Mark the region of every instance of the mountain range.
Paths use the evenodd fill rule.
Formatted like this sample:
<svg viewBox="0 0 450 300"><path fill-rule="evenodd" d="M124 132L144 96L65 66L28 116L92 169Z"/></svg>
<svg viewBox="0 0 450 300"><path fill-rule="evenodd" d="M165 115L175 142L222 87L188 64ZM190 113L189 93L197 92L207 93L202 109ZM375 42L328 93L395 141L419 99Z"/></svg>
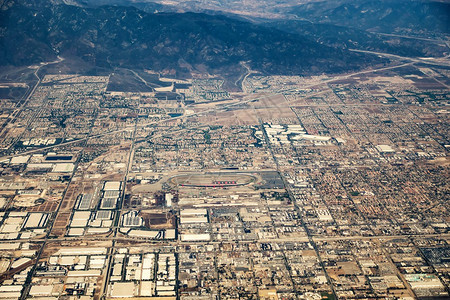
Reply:
<svg viewBox="0 0 450 300"><path fill-rule="evenodd" d="M210 15L199 13L148 13L131 6L114 6L82 7L35 0L33 1L11 1L0 11L0 65L25 65L53 60L59 55L65 57L76 57L95 65L112 68L117 67L141 68L157 70L180 70L184 72L208 72L212 74L227 74L242 70L242 61L252 69L266 74L318 74L324 72L339 72L362 68L375 63L380 63L384 61L374 56L353 53L344 49L324 45L305 36L220 15Z"/></svg>
<svg viewBox="0 0 450 300"><path fill-rule="evenodd" d="M371 65L382 64L387 61L374 55L355 53L348 49L369 50L407 56L442 56L448 49L444 42L418 41L407 37L411 35L431 37L438 40L449 31L449 4L444 2L433 2L414 0L366 0L356 1L344 0L307 2L300 5L295 1L286 1L267 10L275 15L286 15L284 19L267 19L251 16L250 12L244 16L237 11L236 15L218 11L208 11L207 7L221 7L221 0L214 1L214 6L206 5L203 13L197 13L202 10L201 2L195 2L192 12L179 13L176 5L169 6L149 1L109 0L4 0L0 2L0 66L22 66L53 60L58 56L81 60L91 65L113 70L117 67L175 72L179 74L205 73L226 75L241 74L244 70L243 63L252 70L267 74L305 74L336 73L364 68ZM187 6L186 2L180 0L180 10L185 11ZM406 36L386 36L379 33L393 33ZM264 5L268 6L270 1L264 1Z"/></svg>
<svg viewBox="0 0 450 300"><path fill-rule="evenodd" d="M297 19L307 20L314 23L331 24L337 25L374 32L378 32L394 34L404 34L415 36L437 35L450 33L450 3L446 1L402 0L363 0L359 1L345 0L335 0L333 1L325 1L315 2L294 6L288 8L286 14L294 15Z"/></svg>

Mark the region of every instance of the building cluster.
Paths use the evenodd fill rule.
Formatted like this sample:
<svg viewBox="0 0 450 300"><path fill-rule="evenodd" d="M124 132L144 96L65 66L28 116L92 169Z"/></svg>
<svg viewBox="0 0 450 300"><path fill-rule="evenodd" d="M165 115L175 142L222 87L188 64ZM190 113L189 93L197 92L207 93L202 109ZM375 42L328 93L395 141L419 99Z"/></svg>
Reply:
<svg viewBox="0 0 450 300"><path fill-rule="evenodd" d="M153 296L172 297L176 296L176 289L177 285L176 274L176 256L172 253L154 253L150 252L138 253L130 253L134 249L123 248L119 248L113 257L112 270L107 294L112 298L148 297Z"/></svg>
<svg viewBox="0 0 450 300"><path fill-rule="evenodd" d="M409 76L407 67L401 74L378 72L339 77L248 76L242 81L244 93L227 93L219 79L197 79L187 82L166 79L167 85L152 93L109 92L107 76L46 75L23 105L2 120L10 122L0 130L0 299L70 300L125 299L203 300L218 299L443 299L449 296L449 181L448 89L439 88L426 77ZM428 76L449 74L444 70L433 67L419 69Z"/></svg>

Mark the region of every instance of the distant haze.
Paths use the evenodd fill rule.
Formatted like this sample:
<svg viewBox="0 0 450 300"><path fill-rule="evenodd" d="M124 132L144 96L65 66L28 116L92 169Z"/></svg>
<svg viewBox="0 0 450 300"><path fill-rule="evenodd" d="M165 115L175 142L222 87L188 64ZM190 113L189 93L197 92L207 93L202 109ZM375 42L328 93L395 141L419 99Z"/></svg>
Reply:
<svg viewBox="0 0 450 300"><path fill-rule="evenodd" d="M320 0L242 0L238 1L230 0L151 0L64 0L66 3L77 2L87 3L93 5L104 5L108 4L119 5L131 5L142 6L148 3L155 3L174 8L183 11L191 11L214 10L238 14L246 16L277 18L283 17L283 12L287 10L290 7L311 2L316 2Z"/></svg>

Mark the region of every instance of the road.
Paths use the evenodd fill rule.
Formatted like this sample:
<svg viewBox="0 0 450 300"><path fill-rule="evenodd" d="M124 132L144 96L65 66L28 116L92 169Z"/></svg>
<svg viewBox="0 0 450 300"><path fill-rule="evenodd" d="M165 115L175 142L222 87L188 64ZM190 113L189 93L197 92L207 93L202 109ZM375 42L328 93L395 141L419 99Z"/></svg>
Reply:
<svg viewBox="0 0 450 300"><path fill-rule="evenodd" d="M311 235L312 241L317 242L344 241L372 241L383 240L383 241L399 239L420 238L435 238L450 239L450 233L434 233L432 234L414 234L384 235L362 236L323 236ZM88 235L84 236L62 237L57 239L35 238L28 239L25 241L34 243L47 241L64 242L89 241L124 241L128 242L137 241L149 243L155 243L160 244L161 242L165 242L169 244L188 245L192 243L188 241L184 242L183 241L163 240L152 240L143 238L123 236L118 236L100 237L96 235ZM274 242L274 243L297 242L303 238L306 239L310 239L306 236L302 237L263 239L261 239L257 242L266 243ZM235 241L252 243L256 241L253 239L244 240L235 240ZM211 241L206 243L217 244L225 241Z"/></svg>
<svg viewBox="0 0 450 300"><path fill-rule="evenodd" d="M147 81L143 78L136 72L135 71L130 69L125 69L128 71L132 73L136 77L140 80L148 87L153 91L155 91L153 87L149 85Z"/></svg>
<svg viewBox="0 0 450 300"><path fill-rule="evenodd" d="M61 62L65 59L63 58L58 56L58 60L50 62L44 62L40 64L39 65L36 69L33 74L37 78L37 82L25 98L21 104L20 103L19 101L18 106L19 106L9 117L8 115L8 120L5 121L0 131L0 136L4 135L4 131L8 124L14 123L17 117L23 110L34 93L36 89L40 84L42 80L43 79L39 77L38 73L42 67L44 67L51 64L56 64Z"/></svg>
<svg viewBox="0 0 450 300"><path fill-rule="evenodd" d="M350 49L351 51L358 52L367 53L392 58L402 60L407 60L411 62L410 64L420 63L425 64L429 64L433 65L449 67L450 65L450 54L444 57L434 58L414 58L406 57L395 55L384 53L369 51ZM421 71L425 76L430 78L450 90L450 86L440 80Z"/></svg>
<svg viewBox="0 0 450 300"><path fill-rule="evenodd" d="M131 144L125 172L123 179L123 187L120 199L121 199L120 204L119 202L120 209L116 210L116 215L113 226L112 242L112 246L108 250L108 256L107 269L102 285L99 295L101 295L102 299L106 298L107 286L110 278L113 271L112 266L112 258L116 247L117 235L119 231L120 227L120 217L121 213L124 209L126 190L126 184L128 180L128 176L132 166L136 137L137 124L138 120L136 117L134 130L132 134L132 144Z"/></svg>
<svg viewBox="0 0 450 300"><path fill-rule="evenodd" d="M419 40L433 42L441 44L446 42L445 41L436 39L427 38L410 36L403 35L397 34L379 33L380 32L369 31L370 33L383 36L393 37L397 37L401 38Z"/></svg>
<svg viewBox="0 0 450 300"><path fill-rule="evenodd" d="M348 49L351 51L356 52L376 55L393 59L405 61L409 61L415 63L419 63L435 65L440 66L446 66L446 67L450 66L450 54L444 57L434 58L434 57L427 58L429 57L423 58L415 58L407 57L391 54L380 52L371 51L354 49Z"/></svg>
<svg viewBox="0 0 450 300"><path fill-rule="evenodd" d="M243 74L240 76L238 80L236 80L235 85L238 86L238 82L242 79L241 84L241 88L243 92L247 92L244 87L245 82L250 75L253 74L258 74L259 72L251 70L251 69L245 62L241 62L241 64L246 70L247 71L245 75Z"/></svg>

